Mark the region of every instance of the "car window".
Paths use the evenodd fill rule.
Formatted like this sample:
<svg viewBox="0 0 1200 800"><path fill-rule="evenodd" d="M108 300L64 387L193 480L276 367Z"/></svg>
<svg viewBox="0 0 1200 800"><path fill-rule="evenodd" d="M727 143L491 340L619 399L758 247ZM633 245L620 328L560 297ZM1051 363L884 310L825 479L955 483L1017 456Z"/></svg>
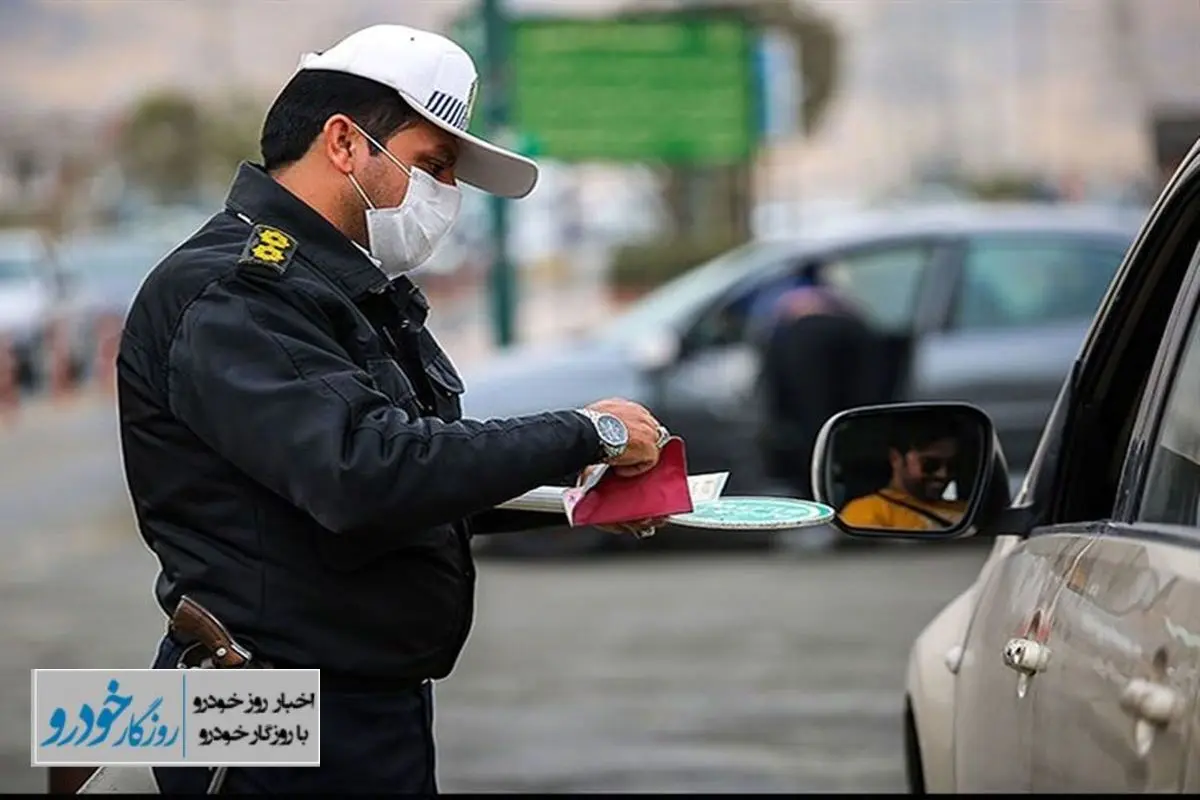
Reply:
<svg viewBox="0 0 1200 800"><path fill-rule="evenodd" d="M690 351L746 343L756 338L763 331L763 327L771 316L771 308L782 294L796 285L796 275L788 269L771 275L764 279L750 281L706 311L686 334L686 346Z"/></svg>
<svg viewBox="0 0 1200 800"><path fill-rule="evenodd" d="M25 280L36 276L36 264L26 259L12 258L0 255L0 281Z"/></svg>
<svg viewBox="0 0 1200 800"><path fill-rule="evenodd" d="M796 245L783 242L753 242L730 251L677 277L640 299L609 322L599 334L603 337L615 341L637 342L656 331L678 329L712 301L743 281L752 281L756 274L768 273L797 250Z"/></svg>
<svg viewBox="0 0 1200 800"><path fill-rule="evenodd" d="M958 330L984 330L1022 327L1072 320L1089 320L1094 314L1124 256L1125 249L1119 245L1076 239L1028 239L1005 237L973 240L968 246L964 264L963 278L951 324Z"/></svg>
<svg viewBox="0 0 1200 800"><path fill-rule="evenodd" d="M840 254L826 263L822 270L823 278L839 288L856 301L870 323L880 330L901 333L911 331L914 323L922 277L930 260L932 248L925 244L906 244L897 246L882 246Z"/></svg>
<svg viewBox="0 0 1200 800"><path fill-rule="evenodd" d="M1200 330L1194 319L1189 334L1190 339L1176 369L1153 449L1137 517L1141 521L1190 526L1200 525L1200 393Z"/></svg>
<svg viewBox="0 0 1200 800"><path fill-rule="evenodd" d="M912 329L921 278L930 259L930 247L920 244L907 244L902 246L875 246L869 249L845 252L819 262L796 259L794 267L764 280L754 282L706 313L688 334L688 347L697 349L741 343L760 335L769 323L773 302L784 292L798 285L802 273L811 266L818 267L822 279L837 287L855 301L870 323L889 332L905 332Z"/></svg>

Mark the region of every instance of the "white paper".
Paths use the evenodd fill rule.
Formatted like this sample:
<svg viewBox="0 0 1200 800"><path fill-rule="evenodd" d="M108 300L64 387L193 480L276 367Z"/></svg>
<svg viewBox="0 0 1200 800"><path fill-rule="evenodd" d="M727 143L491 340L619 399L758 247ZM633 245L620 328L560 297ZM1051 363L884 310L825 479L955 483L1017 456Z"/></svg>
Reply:
<svg viewBox="0 0 1200 800"><path fill-rule="evenodd" d="M551 513L565 513L565 507L563 497L568 487L554 486L542 486L513 499L500 504L496 507L503 509Z"/></svg>
<svg viewBox="0 0 1200 800"><path fill-rule="evenodd" d="M565 493L572 487L550 486L541 486L516 498L500 504L496 508L514 510L566 514ZM688 476L689 489L693 506L719 498L722 494L729 475L728 471ZM605 470L594 470L587 484L589 488L597 482Z"/></svg>
<svg viewBox="0 0 1200 800"><path fill-rule="evenodd" d="M689 476L688 480L691 499L694 507L706 502L710 502L721 497L729 476L729 472L719 472L693 476Z"/></svg>

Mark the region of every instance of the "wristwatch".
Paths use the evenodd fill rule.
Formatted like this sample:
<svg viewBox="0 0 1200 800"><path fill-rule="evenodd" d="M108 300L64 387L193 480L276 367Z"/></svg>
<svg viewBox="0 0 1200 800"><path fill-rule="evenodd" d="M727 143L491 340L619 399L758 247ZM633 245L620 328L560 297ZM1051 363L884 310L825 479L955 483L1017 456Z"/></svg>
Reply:
<svg viewBox="0 0 1200 800"><path fill-rule="evenodd" d="M601 443L603 460L608 461L619 457L624 453L629 441L628 429L622 421L614 415L585 408L577 411L590 420L597 431Z"/></svg>

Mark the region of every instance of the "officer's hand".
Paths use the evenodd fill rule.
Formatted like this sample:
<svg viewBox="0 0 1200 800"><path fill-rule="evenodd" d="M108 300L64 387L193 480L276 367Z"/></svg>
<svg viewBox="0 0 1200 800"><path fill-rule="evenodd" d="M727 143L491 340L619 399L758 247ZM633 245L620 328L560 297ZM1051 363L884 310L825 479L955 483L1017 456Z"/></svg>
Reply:
<svg viewBox="0 0 1200 800"><path fill-rule="evenodd" d="M659 445L664 429L648 410L636 403L618 398L599 401L588 406L590 410L615 415L625 424L629 435L629 442L623 454L609 462L615 474L627 477L639 475L651 469L657 464L660 452Z"/></svg>

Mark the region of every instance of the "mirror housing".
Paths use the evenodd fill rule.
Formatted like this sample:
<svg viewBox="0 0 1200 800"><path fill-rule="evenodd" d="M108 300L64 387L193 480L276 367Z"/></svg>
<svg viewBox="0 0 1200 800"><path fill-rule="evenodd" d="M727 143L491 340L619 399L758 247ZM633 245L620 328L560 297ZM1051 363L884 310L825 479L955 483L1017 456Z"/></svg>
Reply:
<svg viewBox="0 0 1200 800"><path fill-rule="evenodd" d="M995 529L994 524L1012 503L1007 463L990 416L972 404L954 402L882 404L843 411L827 420L816 439L810 477L817 500L838 510L833 522L835 528L852 537L881 539L956 539Z"/></svg>

